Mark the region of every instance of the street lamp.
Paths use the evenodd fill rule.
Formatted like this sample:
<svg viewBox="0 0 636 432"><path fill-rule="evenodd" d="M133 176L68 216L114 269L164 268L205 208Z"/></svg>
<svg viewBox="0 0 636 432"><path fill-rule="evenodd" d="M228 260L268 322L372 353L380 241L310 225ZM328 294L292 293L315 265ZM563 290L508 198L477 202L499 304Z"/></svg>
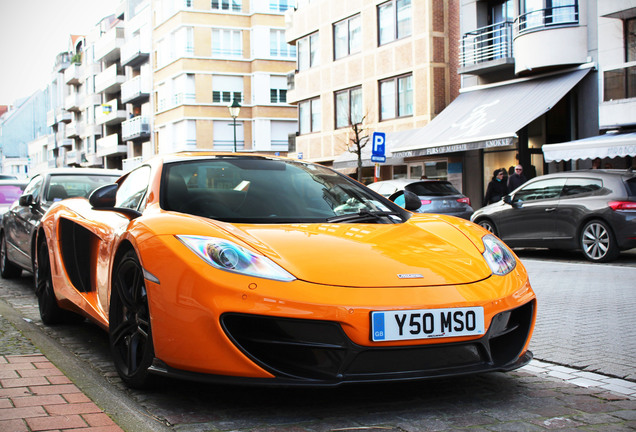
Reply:
<svg viewBox="0 0 636 432"><path fill-rule="evenodd" d="M241 107L241 105L238 100L234 97L232 104L228 106L229 111L230 115L233 119L233 123L232 123L234 131L234 152L236 153L237 150L236 145L237 144L236 139L236 125L237 127L236 119L239 115Z"/></svg>

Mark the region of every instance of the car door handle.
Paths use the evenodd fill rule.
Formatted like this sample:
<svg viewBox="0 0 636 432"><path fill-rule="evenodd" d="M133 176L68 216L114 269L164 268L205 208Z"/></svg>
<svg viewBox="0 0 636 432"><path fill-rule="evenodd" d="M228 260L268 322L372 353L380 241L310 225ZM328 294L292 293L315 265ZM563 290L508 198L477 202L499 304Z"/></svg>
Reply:
<svg viewBox="0 0 636 432"><path fill-rule="evenodd" d="M543 210L546 212L551 212L556 210L556 208L547 208Z"/></svg>

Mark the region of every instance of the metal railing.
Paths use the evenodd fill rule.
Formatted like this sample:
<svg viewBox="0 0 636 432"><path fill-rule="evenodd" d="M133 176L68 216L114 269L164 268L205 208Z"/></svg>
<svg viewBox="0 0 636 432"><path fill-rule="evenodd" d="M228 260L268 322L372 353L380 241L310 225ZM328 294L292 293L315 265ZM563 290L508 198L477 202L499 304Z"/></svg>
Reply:
<svg viewBox="0 0 636 432"><path fill-rule="evenodd" d="M477 29L463 35L460 44L460 67L464 67L502 58L510 58L513 56L512 51L512 34L513 22L509 21L505 21Z"/></svg>
<svg viewBox="0 0 636 432"><path fill-rule="evenodd" d="M578 24L579 20L579 10L578 1L574 1L572 5L559 6L531 11L519 16L515 20L515 34L521 34L527 31L540 29L546 27L571 24Z"/></svg>

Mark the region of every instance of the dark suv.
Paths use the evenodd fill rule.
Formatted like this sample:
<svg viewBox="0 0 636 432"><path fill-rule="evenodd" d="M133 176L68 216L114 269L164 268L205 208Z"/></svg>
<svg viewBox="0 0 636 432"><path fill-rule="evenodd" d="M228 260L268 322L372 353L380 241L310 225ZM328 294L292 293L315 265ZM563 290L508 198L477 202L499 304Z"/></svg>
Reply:
<svg viewBox="0 0 636 432"><path fill-rule="evenodd" d="M475 212L470 219L497 235L511 247L533 247L580 250L589 261L606 262L616 259L621 251L636 247L636 173L631 170L585 170L550 174L534 178L504 197L500 202L489 205Z"/></svg>

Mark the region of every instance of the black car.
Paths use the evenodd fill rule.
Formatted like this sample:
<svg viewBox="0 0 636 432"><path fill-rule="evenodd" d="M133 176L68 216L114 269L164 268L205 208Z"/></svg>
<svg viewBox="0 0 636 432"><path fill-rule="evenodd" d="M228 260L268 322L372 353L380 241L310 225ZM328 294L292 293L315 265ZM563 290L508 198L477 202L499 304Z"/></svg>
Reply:
<svg viewBox="0 0 636 432"><path fill-rule="evenodd" d="M8 211L10 207L22 194L27 184L27 180L7 179L0 179L0 220L2 217L2 215Z"/></svg>
<svg viewBox="0 0 636 432"><path fill-rule="evenodd" d="M457 190L449 181L429 179L418 180L412 179L395 179L370 183L367 187L392 200L393 195L401 191L406 190L412 192L420 198L421 202L421 207L416 211L422 213L437 213L450 215L466 219L470 219L473 209L470 204L470 199ZM396 203L402 205L400 201L395 200Z"/></svg>
<svg viewBox="0 0 636 432"><path fill-rule="evenodd" d="M124 173L117 170L79 168L68 168L66 169L53 169L33 176L24 189L23 193L11 206L2 218L2 225L0 229L0 275L4 278L10 278L19 276L23 269L33 273L34 265L34 238L38 224L44 214L53 203L63 199L75 197L88 197L93 190L102 185L112 183Z"/></svg>
<svg viewBox="0 0 636 432"><path fill-rule="evenodd" d="M621 251L636 247L636 173L631 170L584 170L551 174L534 178L504 197L501 201L477 210L470 219L498 236L511 247L543 248L581 250L588 261L605 262L616 259Z"/></svg>

